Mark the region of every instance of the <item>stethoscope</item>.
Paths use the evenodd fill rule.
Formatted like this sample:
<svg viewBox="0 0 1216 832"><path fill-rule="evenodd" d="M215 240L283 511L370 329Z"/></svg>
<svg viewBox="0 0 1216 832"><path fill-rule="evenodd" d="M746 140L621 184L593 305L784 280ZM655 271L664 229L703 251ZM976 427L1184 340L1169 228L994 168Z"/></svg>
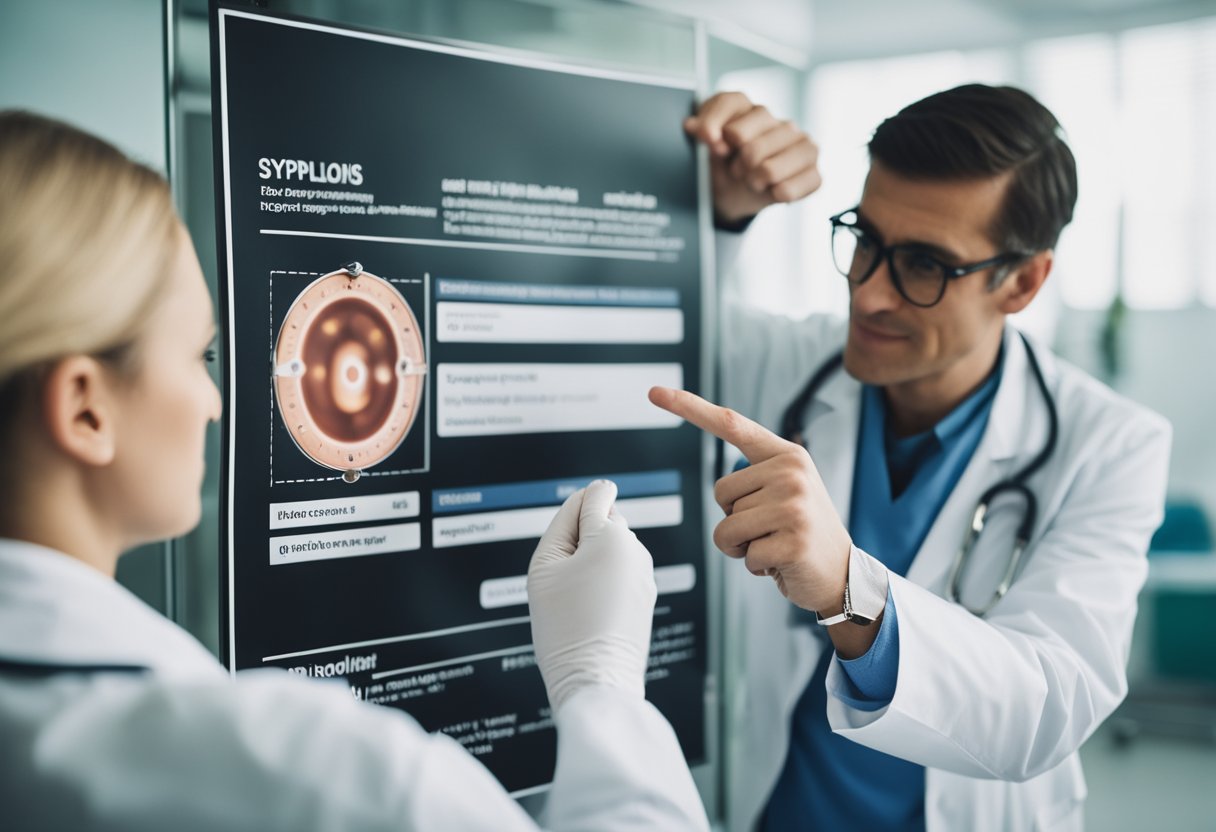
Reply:
<svg viewBox="0 0 1216 832"><path fill-rule="evenodd" d="M1010 477L994 484L983 493L975 510L969 527L951 568L948 584L948 598L981 618L1000 601L1010 588L1033 530L1037 516L1037 499L1025 482L1044 466L1054 451L1058 435L1058 414L1038 361L1026 336L1021 334L1030 366L1047 409L1049 422L1048 438L1039 453L1026 465ZM979 536L984 529L991 504L999 496L1007 493L1021 495L1024 503L1023 515L1016 532L1012 554L1005 572L992 597L986 605L978 608L970 607L961 601L959 591L967 564ZM843 351L836 353L821 365L784 412L781 424L783 437L805 446L801 429L807 409L828 377L843 366Z"/></svg>

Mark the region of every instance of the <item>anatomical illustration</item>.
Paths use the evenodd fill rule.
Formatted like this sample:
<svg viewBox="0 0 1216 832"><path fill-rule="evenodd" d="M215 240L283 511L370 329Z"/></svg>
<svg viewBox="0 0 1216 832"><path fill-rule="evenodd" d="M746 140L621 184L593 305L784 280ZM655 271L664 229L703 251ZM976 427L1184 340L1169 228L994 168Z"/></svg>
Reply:
<svg viewBox="0 0 1216 832"><path fill-rule="evenodd" d="M301 451L320 465L343 472L348 483L357 480L361 472L382 462L403 442L419 413L427 368L423 335L410 305L391 283L366 271L356 262L316 279L295 299L279 330L274 356L274 381L278 409L290 435Z"/></svg>

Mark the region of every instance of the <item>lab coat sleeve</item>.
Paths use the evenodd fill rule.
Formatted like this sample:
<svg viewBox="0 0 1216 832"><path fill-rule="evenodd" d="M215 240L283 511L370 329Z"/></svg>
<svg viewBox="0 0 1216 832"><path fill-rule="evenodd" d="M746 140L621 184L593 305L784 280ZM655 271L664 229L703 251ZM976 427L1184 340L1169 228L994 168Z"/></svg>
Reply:
<svg viewBox="0 0 1216 832"><path fill-rule="evenodd" d="M1028 563L1003 600L983 619L913 583L892 574L889 587L900 617L898 677L894 698L885 708L870 712L848 707L840 695L845 683L839 666L828 669L828 718L834 731L864 745L925 766L973 777L1023 781L1055 767L1075 751L1126 695L1126 666L1139 591L1147 574L1146 546L1162 515L1170 444L1170 429L1159 417L1138 414L1119 421L1121 429L1102 439L1103 450L1083 463L1039 541L1027 553Z"/></svg>
<svg viewBox="0 0 1216 832"><path fill-rule="evenodd" d="M709 830L708 820L673 729L651 703L632 695L605 686L582 689L564 704L557 716L558 740L557 768L544 819L546 828L554 830Z"/></svg>
<svg viewBox="0 0 1216 832"><path fill-rule="evenodd" d="M405 714L356 702L343 685L306 682L279 672L257 671L240 675L236 681L168 682L153 678L118 677L96 680L86 695L75 697L46 725L35 743L32 781L47 794L29 796L53 828L137 830L326 830L427 830L533 832L539 828L484 767L446 735L427 733ZM582 819L568 812L555 815L553 830L621 828L609 825L617 817L655 818L653 829L699 829L687 790L688 776L669 728L659 715L605 701L600 715L595 697L562 718L573 736L563 742L570 774L554 785L554 798L587 813ZM684 773L656 770L663 763L682 767ZM566 795L567 789L587 789L586 795Z"/></svg>
<svg viewBox="0 0 1216 832"><path fill-rule="evenodd" d="M35 745L36 783L56 791L38 800L42 814L60 812L50 828L87 828L93 830L246 830L264 832L279 830L503 830L533 832L537 826L479 762L446 736L428 734L406 715L360 703L341 685L305 682L280 672L257 671L231 679L184 682L122 677L95 680L85 695L75 697L42 731Z"/></svg>

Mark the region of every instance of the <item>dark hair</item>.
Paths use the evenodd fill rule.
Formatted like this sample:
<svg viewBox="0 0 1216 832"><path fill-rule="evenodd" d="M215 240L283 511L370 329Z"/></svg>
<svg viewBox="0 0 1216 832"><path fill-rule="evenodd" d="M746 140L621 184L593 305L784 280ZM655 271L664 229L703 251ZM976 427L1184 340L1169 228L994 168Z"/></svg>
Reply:
<svg viewBox="0 0 1216 832"><path fill-rule="evenodd" d="M1013 173L990 234L1002 251L1028 254L1055 247L1062 229L1071 221L1078 189L1074 157L1062 138L1060 125L1052 113L1028 93L1016 88L969 84L928 96L908 106L879 125L868 145L871 160L899 175L912 179L971 180Z"/></svg>

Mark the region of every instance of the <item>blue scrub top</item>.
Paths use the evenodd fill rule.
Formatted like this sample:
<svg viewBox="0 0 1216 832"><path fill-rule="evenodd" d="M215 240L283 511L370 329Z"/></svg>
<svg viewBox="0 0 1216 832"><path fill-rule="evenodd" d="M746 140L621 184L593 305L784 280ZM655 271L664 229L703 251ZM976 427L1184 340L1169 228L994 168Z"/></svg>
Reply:
<svg viewBox="0 0 1216 832"><path fill-rule="evenodd" d="M896 437L889 427L886 400L880 388L864 386L849 526L854 543L898 574L905 575L937 516L967 466L984 433L1003 368L1003 351L992 374L982 385L931 430L905 438ZM790 745L786 762L759 825L763 831L864 829L924 830L924 768L863 746L832 733L826 717L826 672L834 653L829 642L792 716ZM867 653L852 661L839 661L850 689L845 703L862 710L877 710L890 702L895 692L899 659L898 614L890 595L875 642ZM828 637L812 622L818 637Z"/></svg>

